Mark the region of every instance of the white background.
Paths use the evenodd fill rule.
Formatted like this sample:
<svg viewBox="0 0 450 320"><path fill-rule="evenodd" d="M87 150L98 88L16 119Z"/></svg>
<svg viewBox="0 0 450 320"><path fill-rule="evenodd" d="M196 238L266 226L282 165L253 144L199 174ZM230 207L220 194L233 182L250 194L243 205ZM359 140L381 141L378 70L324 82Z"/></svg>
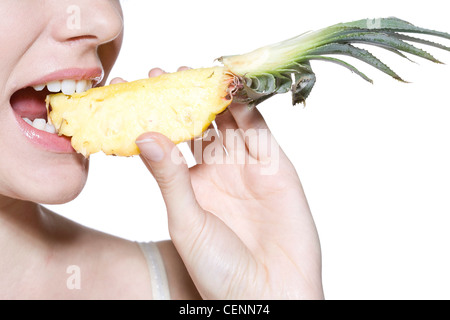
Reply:
<svg viewBox="0 0 450 320"><path fill-rule="evenodd" d="M289 95L280 95L259 106L275 136L298 170L318 228L323 254L323 282L327 299L450 299L450 104L448 100L450 66L439 65L414 57L415 64L390 53L374 49L375 54L411 83L399 83L371 67L358 62L353 63L375 80L372 86L344 68L325 62L313 62L317 83L307 101L307 107L291 107ZM219 1L205 0L175 1L124 0L123 5L125 20L125 39L121 55L111 75L133 80L146 77L148 70L156 66L172 72L179 66L204 67L212 65L214 59L223 55L244 53L260 46L286 39L301 33L337 23L367 18L395 16L421 26L450 32L450 21L445 1L365 1L235 0ZM85 225L131 240L159 240L168 238L165 210L158 187L137 157L131 158L108 157L96 153L91 160L90 177L83 193L73 202L52 209ZM430 52L450 65L450 52L429 48Z"/></svg>

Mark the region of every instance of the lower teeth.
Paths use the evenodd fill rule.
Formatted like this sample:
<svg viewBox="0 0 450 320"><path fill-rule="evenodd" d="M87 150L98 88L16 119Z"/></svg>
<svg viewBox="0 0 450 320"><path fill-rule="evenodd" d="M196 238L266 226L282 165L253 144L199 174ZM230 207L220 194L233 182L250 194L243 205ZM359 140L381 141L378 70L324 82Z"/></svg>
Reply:
<svg viewBox="0 0 450 320"><path fill-rule="evenodd" d="M44 131L53 134L57 133L56 132L56 130L54 126L46 121L45 119L39 118L34 119L36 120L31 121L30 119L26 118L21 118L30 125L39 130Z"/></svg>

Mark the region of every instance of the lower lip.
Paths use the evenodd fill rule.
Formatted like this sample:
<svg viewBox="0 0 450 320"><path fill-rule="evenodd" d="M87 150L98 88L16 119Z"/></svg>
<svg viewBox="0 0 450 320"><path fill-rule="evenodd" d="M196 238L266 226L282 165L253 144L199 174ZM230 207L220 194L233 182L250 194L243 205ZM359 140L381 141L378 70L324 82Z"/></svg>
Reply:
<svg viewBox="0 0 450 320"><path fill-rule="evenodd" d="M60 136L36 129L24 121L18 114L14 113L15 117L20 129L26 138L31 142L42 149L52 152L59 153L76 153L71 144L69 137Z"/></svg>

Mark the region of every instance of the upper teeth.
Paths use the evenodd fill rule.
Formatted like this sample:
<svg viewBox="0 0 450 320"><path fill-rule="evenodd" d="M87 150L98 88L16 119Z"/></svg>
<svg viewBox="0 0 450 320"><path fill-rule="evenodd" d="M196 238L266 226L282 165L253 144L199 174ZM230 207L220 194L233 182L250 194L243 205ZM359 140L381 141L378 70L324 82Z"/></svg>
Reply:
<svg viewBox="0 0 450 320"><path fill-rule="evenodd" d="M52 81L47 83L34 86L33 87L36 91L40 91L44 89L46 85L49 91L54 93L62 91L65 95L71 95L75 93L81 93L92 88L92 80L75 80L65 79L67 80Z"/></svg>

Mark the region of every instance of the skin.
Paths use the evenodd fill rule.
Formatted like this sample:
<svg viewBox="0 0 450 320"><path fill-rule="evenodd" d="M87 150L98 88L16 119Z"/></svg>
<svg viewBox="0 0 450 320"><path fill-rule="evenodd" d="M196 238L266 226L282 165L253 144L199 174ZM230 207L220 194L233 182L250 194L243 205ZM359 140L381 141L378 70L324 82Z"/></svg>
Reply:
<svg viewBox="0 0 450 320"><path fill-rule="evenodd" d="M78 154L61 154L47 151L31 144L18 129L9 101L12 94L34 79L38 79L52 71L73 67L102 67L106 78L119 52L122 38L123 22L119 1L3 0L0 4L0 10L9 14L0 21L0 42L10 44L7 48L3 47L0 74L0 147L3 153L0 162L0 299L152 299L151 286L145 259L135 243L86 228L44 209L39 203L56 204L72 200L82 191L88 175L88 161ZM299 178L293 166L276 144L272 144L270 152L266 145L253 146L241 136L233 146L229 140L207 139L200 147L198 141L192 144L193 151L227 148L229 158L242 154L252 163L212 163L206 161L190 169L180 159L176 146L165 137L156 133L147 133L137 139L142 159L159 185L167 208L171 240L158 243L167 271L172 299L304 298L311 299L323 298L319 239ZM270 132L260 113L244 105L232 104L228 110L217 118L219 130L259 128L271 138ZM78 265L82 272L81 290L67 290L67 266ZM74 4L80 7L83 17L81 28L71 29L66 27L67 7ZM276 163L277 171L270 174L261 174L267 162ZM153 68L148 76L157 76L164 71ZM218 151L215 160L225 160ZM118 78L112 82L124 81Z"/></svg>

